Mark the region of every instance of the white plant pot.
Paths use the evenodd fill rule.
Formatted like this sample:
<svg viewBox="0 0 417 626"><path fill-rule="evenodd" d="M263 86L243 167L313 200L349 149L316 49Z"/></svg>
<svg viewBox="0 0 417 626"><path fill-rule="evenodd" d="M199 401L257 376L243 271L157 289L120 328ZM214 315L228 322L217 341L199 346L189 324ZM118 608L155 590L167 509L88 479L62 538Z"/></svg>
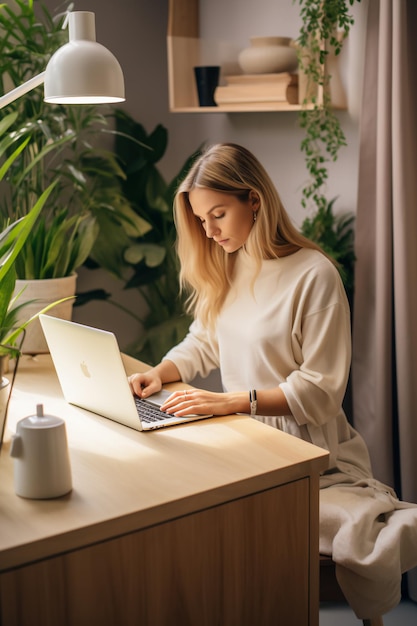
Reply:
<svg viewBox="0 0 417 626"><path fill-rule="evenodd" d="M73 274L70 276L61 278L28 280L20 279L16 281L15 294L19 293L23 288L24 290L17 302L19 303L34 300L34 301L24 306L19 317L19 323L28 319L37 313L49 304L66 297L75 295L77 275ZM39 320L33 320L26 330L26 334L22 346L22 352L25 354L35 354L48 353L49 351ZM72 299L57 305L48 311L48 314L64 319L71 320L74 300Z"/></svg>

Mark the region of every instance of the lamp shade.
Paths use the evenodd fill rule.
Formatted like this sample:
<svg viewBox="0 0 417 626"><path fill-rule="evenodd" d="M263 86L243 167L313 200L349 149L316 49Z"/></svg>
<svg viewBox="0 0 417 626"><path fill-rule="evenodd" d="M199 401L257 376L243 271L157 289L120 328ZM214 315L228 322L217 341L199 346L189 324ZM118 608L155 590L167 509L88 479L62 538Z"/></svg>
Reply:
<svg viewBox="0 0 417 626"><path fill-rule="evenodd" d="M45 70L44 83L44 100L50 103L71 104L117 103L125 100L123 72L118 61L108 49L96 42L94 13L83 11L69 12L69 42L60 48L51 58Z"/></svg>

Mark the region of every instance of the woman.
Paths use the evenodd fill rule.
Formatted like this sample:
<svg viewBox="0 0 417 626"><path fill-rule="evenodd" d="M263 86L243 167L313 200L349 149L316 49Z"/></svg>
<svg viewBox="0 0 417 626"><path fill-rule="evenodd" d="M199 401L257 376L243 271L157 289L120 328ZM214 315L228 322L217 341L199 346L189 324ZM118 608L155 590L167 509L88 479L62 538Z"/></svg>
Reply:
<svg viewBox="0 0 417 626"><path fill-rule="evenodd" d="M219 144L211 147L197 160L178 190L174 205L181 287L189 293L188 310L195 318L186 338L166 355L160 364L143 374L135 374L129 378L133 393L146 397L160 390L163 384L176 381L192 381L197 374L206 377L214 368L220 368L224 393L199 390L175 391L162 408L167 412L182 416L195 413L221 415L233 413L248 413L258 420L329 450L330 462L328 471L321 477L320 548L322 553L331 554L338 565L338 576L346 596L359 618L371 618L387 611L400 601L401 573L417 564L417 506L400 502L389 488L373 479L367 449L361 437L349 424L342 408L351 359L350 310L337 267L316 245L302 236L292 224L265 169L247 149L233 144Z"/></svg>

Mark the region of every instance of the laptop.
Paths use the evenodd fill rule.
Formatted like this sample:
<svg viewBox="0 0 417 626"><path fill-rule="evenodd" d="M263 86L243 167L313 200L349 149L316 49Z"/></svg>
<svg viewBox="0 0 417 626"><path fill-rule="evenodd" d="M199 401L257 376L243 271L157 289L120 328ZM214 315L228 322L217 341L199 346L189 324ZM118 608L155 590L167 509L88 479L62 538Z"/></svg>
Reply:
<svg viewBox="0 0 417 626"><path fill-rule="evenodd" d="M146 399L135 398L130 388L116 336L111 332L47 315L41 314L39 318L64 397L67 402L139 431L146 431L211 417L211 415L195 415L184 417L178 417L164 413L158 409L172 393L164 389ZM149 412L156 414L150 416Z"/></svg>

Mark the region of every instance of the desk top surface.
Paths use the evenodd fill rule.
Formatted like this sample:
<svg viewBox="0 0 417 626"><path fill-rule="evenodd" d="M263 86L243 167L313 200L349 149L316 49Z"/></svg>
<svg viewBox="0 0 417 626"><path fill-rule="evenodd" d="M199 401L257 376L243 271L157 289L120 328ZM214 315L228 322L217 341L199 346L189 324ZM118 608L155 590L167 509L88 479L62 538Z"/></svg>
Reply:
<svg viewBox="0 0 417 626"><path fill-rule="evenodd" d="M9 410L5 440L0 456L0 571L24 563L146 527L311 475L317 475L327 467L328 455L326 451L261 423L247 416L230 416L214 418L149 432L139 432L99 416L67 404L64 400L49 354L35 357L25 356L21 358ZM66 496L51 500L32 500L19 497L14 493L13 460L10 456L10 439L16 428L16 421L34 413L37 403L42 403L46 413L58 415L66 421L74 490ZM145 365L129 357L124 358L127 373L146 369Z"/></svg>

